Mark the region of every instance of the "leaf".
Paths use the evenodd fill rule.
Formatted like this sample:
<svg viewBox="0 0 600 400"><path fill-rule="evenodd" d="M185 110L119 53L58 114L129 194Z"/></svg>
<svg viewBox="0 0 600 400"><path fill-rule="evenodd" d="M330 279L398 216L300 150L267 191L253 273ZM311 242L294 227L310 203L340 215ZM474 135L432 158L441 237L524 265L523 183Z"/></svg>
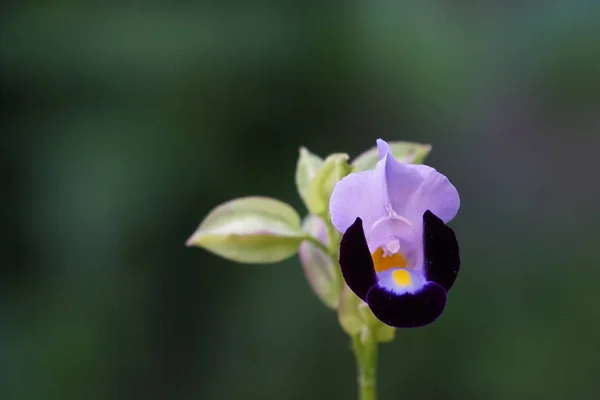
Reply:
<svg viewBox="0 0 600 400"><path fill-rule="evenodd" d="M311 242L306 241L301 244L299 251L299 255L307 279L314 293L330 308L337 309L339 302L341 289L340 284L337 280L338 273L335 269L339 267L328 254ZM328 244L327 239L325 223L319 218L310 214L305 220L303 224L304 231L321 241L324 245Z"/></svg>
<svg viewBox="0 0 600 400"><path fill-rule="evenodd" d="M265 197L246 197L229 201L215 208L208 214L188 241L186 245L201 247L215 254L230 260L245 263L274 263L290 257L296 253L302 241L307 236L300 227L300 217L292 207L280 201Z"/></svg>
<svg viewBox="0 0 600 400"><path fill-rule="evenodd" d="M310 184L323 165L323 159L301 146L296 169L295 179L298 192L303 201L306 203L306 195Z"/></svg>
<svg viewBox="0 0 600 400"><path fill-rule="evenodd" d="M346 162L349 158L348 154L336 153L327 157L322 166L310 184L306 196L306 204L310 213L327 218L329 205L329 200L334 187L337 182L352 171L351 166Z"/></svg>
<svg viewBox="0 0 600 400"><path fill-rule="evenodd" d="M394 157L399 161L408 164L418 164L423 162L431 150L431 145L410 142L398 141L393 142L389 142L390 150ZM373 147L360 155L353 160L352 165L355 172L363 171L367 170L374 169L378 161L378 151L377 147Z"/></svg>

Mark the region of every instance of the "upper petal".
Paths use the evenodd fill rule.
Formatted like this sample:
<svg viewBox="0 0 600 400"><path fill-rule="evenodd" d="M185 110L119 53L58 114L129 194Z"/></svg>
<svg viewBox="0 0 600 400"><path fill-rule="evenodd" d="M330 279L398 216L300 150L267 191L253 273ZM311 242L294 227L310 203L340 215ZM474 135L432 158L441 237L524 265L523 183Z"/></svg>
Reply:
<svg viewBox="0 0 600 400"><path fill-rule="evenodd" d="M330 212L333 224L339 231L344 232L358 217L362 218L366 235L369 242L371 229L375 223L380 222L383 218L393 216L392 211L396 214L401 215L412 195L423 182L423 178L419 171L410 168L394 159L386 142L378 140L378 146L380 153L383 157L377 164L374 170L350 174L337 183L332 194L330 202Z"/></svg>
<svg viewBox="0 0 600 400"><path fill-rule="evenodd" d="M407 215L406 209L415 192L424 184L424 178L418 169L410 168L414 165L408 165L398 161L394 158L392 154L388 153L380 162L384 169L385 184L386 192L386 204L391 205L392 209L399 215L406 217Z"/></svg>
<svg viewBox="0 0 600 400"><path fill-rule="evenodd" d="M357 217L362 219L365 233L369 247L372 252L390 238L402 238L408 241L420 240L422 228L422 216L428 208L445 222L450 221L456 214L460 205L458 192L445 176L430 167L422 165L408 165L396 160L390 152L389 145L379 138L377 142L380 160L374 170L350 174L336 184L330 200L330 212L333 225L342 233L353 223ZM413 229L416 235L408 236ZM408 220L411 224L405 225Z"/></svg>
<svg viewBox="0 0 600 400"><path fill-rule="evenodd" d="M353 173L345 177L336 184L331 196L329 209L332 223L337 230L343 233L356 221L356 218L361 218L365 226L369 227L379 218L384 214L385 194L384 183L376 169L357 173Z"/></svg>
<svg viewBox="0 0 600 400"><path fill-rule="evenodd" d="M423 179L422 183L416 191L412 195L410 200L406 206L407 217L416 222L420 221L425 211L429 210L441 219L445 224L453 219L456 215L460 206L460 198L457 190L448 179L448 178L433 168L425 165L409 165L408 167L418 172Z"/></svg>
<svg viewBox="0 0 600 400"><path fill-rule="evenodd" d="M386 177L388 181L388 195L392 200L392 204L395 211L400 214L409 217L418 224L426 210L430 210L446 223L453 219L457 213L460 206L460 200L458 192L454 186L449 182L448 178L433 168L425 165L405 164L396 160L391 153L388 143L378 138L377 143L380 160L387 156L386 167ZM418 174L422 179L414 178ZM413 191L407 196L407 190ZM418 183L417 188L414 183Z"/></svg>
<svg viewBox="0 0 600 400"><path fill-rule="evenodd" d="M377 139L376 143L377 143L378 152L378 156L379 160L383 159L388 153L391 153L389 144L385 141L381 139Z"/></svg>

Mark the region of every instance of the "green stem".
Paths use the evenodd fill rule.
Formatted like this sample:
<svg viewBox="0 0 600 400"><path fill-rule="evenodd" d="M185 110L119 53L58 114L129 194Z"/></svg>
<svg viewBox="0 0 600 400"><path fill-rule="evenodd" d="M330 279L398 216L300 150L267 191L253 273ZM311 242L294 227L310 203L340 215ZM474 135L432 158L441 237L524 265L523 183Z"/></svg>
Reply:
<svg viewBox="0 0 600 400"><path fill-rule="evenodd" d="M377 370L377 341L374 335L373 327L366 325L360 333L352 336L352 345L356 360L357 366L357 379L359 395L359 400L377 400L377 394L376 376ZM339 266L335 269L336 273L336 280L341 290L343 284L343 279L338 262L338 254L341 238L341 234L334 228L328 215L322 218L327 228L327 235L329 246L325 251L331 258L334 265ZM307 239L316 244L319 248L323 249L323 244L316 238L312 237Z"/></svg>
<svg viewBox="0 0 600 400"><path fill-rule="evenodd" d="M369 328L365 327L362 333L352 336L352 342L357 364L357 379L359 395L359 400L377 400L377 394L376 374L377 370L377 342L372 332Z"/></svg>

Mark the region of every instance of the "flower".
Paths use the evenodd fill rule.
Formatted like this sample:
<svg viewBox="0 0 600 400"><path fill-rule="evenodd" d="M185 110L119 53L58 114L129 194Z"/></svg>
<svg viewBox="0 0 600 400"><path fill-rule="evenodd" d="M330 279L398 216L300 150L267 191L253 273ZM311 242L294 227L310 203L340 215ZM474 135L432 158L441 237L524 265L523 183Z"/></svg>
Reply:
<svg viewBox="0 0 600 400"><path fill-rule="evenodd" d="M460 203L458 192L445 176L428 166L403 164L393 157L386 142L381 139L377 141L379 160L374 170L349 174L336 184L330 200L330 211L332 223L343 235L340 246L339 261L343 276L349 288L369 306L375 316L384 323L397 328L420 327L430 324L440 316L445 308L448 292L457 277L460 261L458 244L454 232L446 223L453 219L459 209Z"/></svg>

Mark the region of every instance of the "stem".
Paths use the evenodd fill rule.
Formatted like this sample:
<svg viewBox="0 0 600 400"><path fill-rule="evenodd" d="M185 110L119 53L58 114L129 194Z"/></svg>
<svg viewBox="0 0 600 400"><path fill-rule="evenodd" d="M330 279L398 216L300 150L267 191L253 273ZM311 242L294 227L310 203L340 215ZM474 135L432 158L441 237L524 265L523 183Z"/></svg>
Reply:
<svg viewBox="0 0 600 400"><path fill-rule="evenodd" d="M366 324L360 333L352 336L352 347L355 355L357 366L357 380L359 395L359 400L377 400L377 384L376 380L377 366L377 341L374 335L373 327ZM338 262L338 255L341 239L341 234L334 228L328 215L322 218L327 228L328 247L325 251L331 258L333 263L337 266L336 270L336 280L340 288L344 285L342 274ZM317 238L311 237L307 239L316 244L319 248L323 249L323 245Z"/></svg>
<svg viewBox="0 0 600 400"><path fill-rule="evenodd" d="M359 400L377 400L376 374L377 370L377 342L370 328L365 327L362 332L356 335L352 336L352 344L356 359L357 365L357 379L359 395Z"/></svg>

